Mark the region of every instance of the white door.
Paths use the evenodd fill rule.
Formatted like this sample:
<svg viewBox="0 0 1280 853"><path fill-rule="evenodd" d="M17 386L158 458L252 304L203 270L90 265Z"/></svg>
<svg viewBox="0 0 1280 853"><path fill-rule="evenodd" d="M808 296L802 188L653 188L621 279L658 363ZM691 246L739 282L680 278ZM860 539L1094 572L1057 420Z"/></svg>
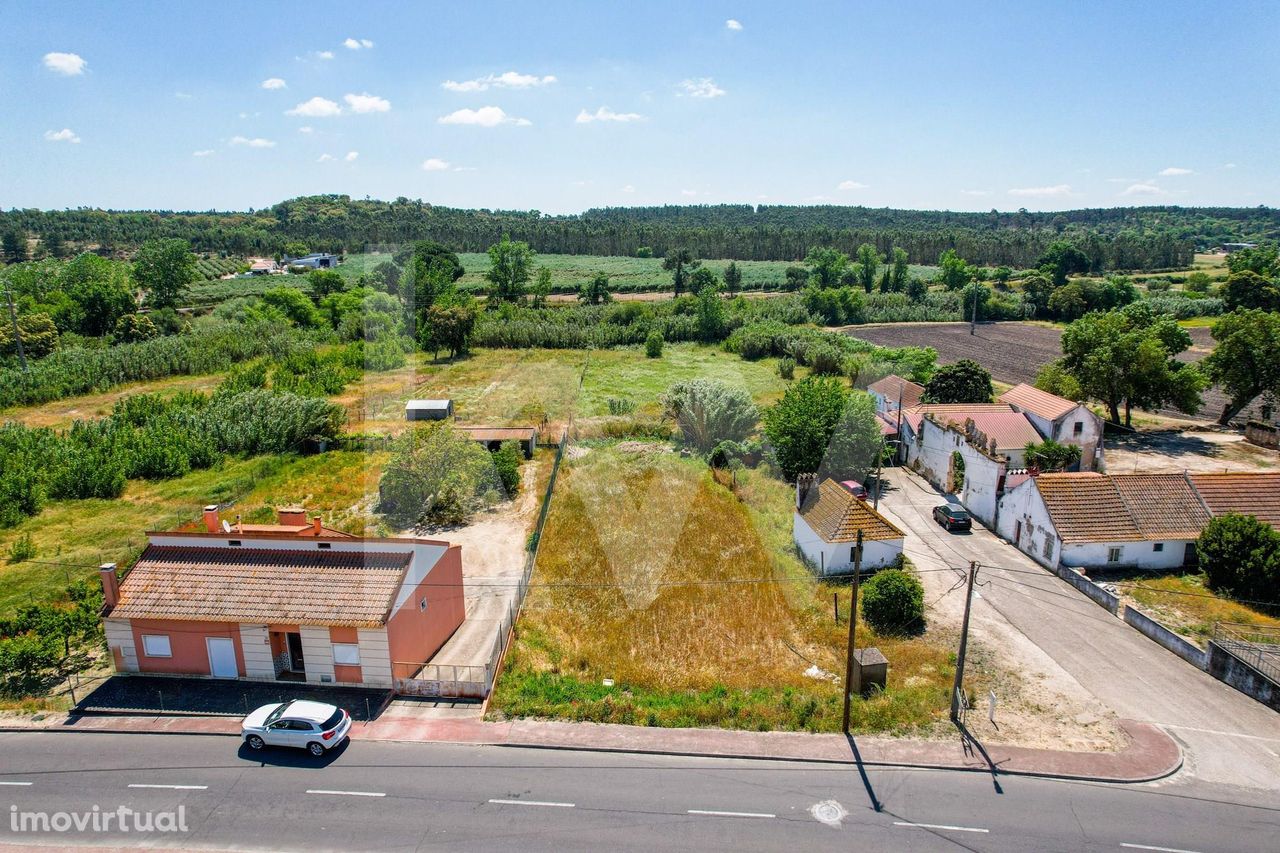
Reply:
<svg viewBox="0 0 1280 853"><path fill-rule="evenodd" d="M238 670L233 639L227 638L220 638L208 637L206 641L210 667L210 674L216 678L238 678Z"/></svg>

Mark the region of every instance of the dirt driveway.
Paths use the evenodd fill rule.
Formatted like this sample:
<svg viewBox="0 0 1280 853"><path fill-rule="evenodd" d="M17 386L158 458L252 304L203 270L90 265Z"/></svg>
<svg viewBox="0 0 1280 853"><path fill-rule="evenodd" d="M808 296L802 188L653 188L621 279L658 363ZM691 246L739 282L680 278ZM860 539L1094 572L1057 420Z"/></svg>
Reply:
<svg viewBox="0 0 1280 853"><path fill-rule="evenodd" d="M1204 472L1273 470L1280 465L1280 453L1248 443L1239 433L1205 431L1159 431L1107 437L1105 444L1106 469L1109 473Z"/></svg>

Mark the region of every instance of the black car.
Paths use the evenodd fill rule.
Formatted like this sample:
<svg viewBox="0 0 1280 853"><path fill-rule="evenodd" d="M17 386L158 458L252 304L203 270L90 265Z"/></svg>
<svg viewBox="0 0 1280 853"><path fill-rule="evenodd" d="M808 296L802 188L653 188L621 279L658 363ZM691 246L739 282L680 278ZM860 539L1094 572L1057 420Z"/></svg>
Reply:
<svg viewBox="0 0 1280 853"><path fill-rule="evenodd" d="M933 511L934 520L949 531L954 530L970 530L972 522L970 516L962 506L952 503L936 506Z"/></svg>

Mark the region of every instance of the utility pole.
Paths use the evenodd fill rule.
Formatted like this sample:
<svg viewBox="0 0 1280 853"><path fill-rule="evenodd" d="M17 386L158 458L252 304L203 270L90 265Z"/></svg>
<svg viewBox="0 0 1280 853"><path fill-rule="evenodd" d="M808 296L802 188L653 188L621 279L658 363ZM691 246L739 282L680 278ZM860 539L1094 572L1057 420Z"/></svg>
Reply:
<svg viewBox="0 0 1280 853"><path fill-rule="evenodd" d="M976 276L972 283L974 295L971 318L970 336L975 335L975 331L978 308L978 300L980 292L980 284Z"/></svg>
<svg viewBox="0 0 1280 853"><path fill-rule="evenodd" d="M873 499L873 509L878 510L878 503L881 491L882 477L882 466L885 447L885 441L882 433L877 460L876 477L875 489Z"/></svg>
<svg viewBox="0 0 1280 853"><path fill-rule="evenodd" d="M965 606L962 624L962 630L956 665L956 670L952 696L950 717L953 722L958 722L960 709L960 699L967 646L969 622L974 587L979 565L977 561L971 561L967 581Z"/></svg>
<svg viewBox="0 0 1280 853"><path fill-rule="evenodd" d="M854 554L854 566L851 607L849 615L849 623L846 668L844 684L843 718L842 731L848 734L850 723L851 699L855 645L855 627L857 620L857 613L863 544L863 530L858 529Z"/></svg>
<svg viewBox="0 0 1280 853"><path fill-rule="evenodd" d="M7 299L9 312L15 340L16 347L22 369L24 373L29 373L29 369L26 360L12 294L11 290L6 289L5 294Z"/></svg>

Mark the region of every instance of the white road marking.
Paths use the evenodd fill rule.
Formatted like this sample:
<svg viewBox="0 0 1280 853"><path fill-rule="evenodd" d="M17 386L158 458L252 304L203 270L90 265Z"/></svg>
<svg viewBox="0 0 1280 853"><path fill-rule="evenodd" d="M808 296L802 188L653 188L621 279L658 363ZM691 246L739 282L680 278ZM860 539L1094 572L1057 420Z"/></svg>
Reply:
<svg viewBox="0 0 1280 853"><path fill-rule="evenodd" d="M0 781L0 786L30 786L34 783L27 781Z"/></svg>
<svg viewBox="0 0 1280 853"><path fill-rule="evenodd" d="M1154 846L1130 843L1122 843L1121 847L1126 848L1153 851L1157 851L1157 853L1197 853L1196 851L1158 846Z"/></svg>
<svg viewBox="0 0 1280 853"><path fill-rule="evenodd" d="M949 825L942 825L895 821L894 825L903 827L933 829L937 830L982 833L989 833L989 829Z"/></svg>
<svg viewBox="0 0 1280 853"><path fill-rule="evenodd" d="M387 795L382 792L344 791L340 790L315 789L307 789L306 794L329 795L335 795L369 797L381 798Z"/></svg>
<svg viewBox="0 0 1280 853"><path fill-rule="evenodd" d="M568 808L572 808L576 807L574 803L543 801L520 800L510 799L489 799L488 802L492 804L497 804L520 805L549 807Z"/></svg>
<svg viewBox="0 0 1280 853"><path fill-rule="evenodd" d="M207 790L208 786L202 785L153 784L129 784L128 788L157 789L192 790Z"/></svg>
<svg viewBox="0 0 1280 853"><path fill-rule="evenodd" d="M771 813L754 813L730 811L708 810L689 809L687 813L693 815L728 817L759 818L776 818L776 815Z"/></svg>
<svg viewBox="0 0 1280 853"><path fill-rule="evenodd" d="M1170 724L1160 724L1162 727L1167 728L1222 736L1274 742L1280 743L1280 738L1276 738L1242 733L1200 728Z"/></svg>

